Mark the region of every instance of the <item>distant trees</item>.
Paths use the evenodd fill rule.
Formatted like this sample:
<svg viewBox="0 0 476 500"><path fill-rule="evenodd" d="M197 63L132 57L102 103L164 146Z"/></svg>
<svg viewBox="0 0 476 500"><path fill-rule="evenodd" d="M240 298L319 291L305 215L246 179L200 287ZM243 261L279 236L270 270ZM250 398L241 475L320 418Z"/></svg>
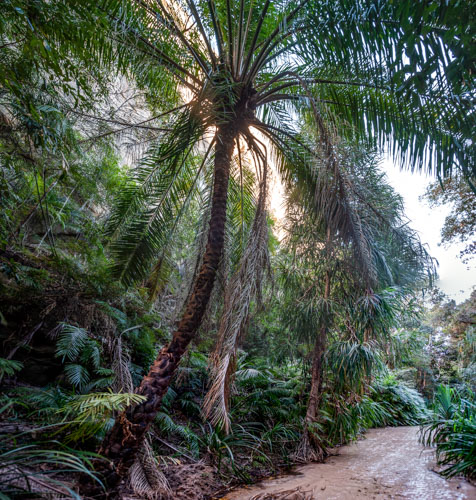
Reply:
<svg viewBox="0 0 476 500"><path fill-rule="evenodd" d="M431 206L450 206L451 210L445 219L441 233L442 243L449 244L457 241L466 242L465 248L460 252L460 256L463 262L467 263L473 258L476 253L476 242L474 238L476 234L476 198L475 194L466 180L462 176L454 175L454 176L432 184L426 190L425 197L429 202Z"/></svg>

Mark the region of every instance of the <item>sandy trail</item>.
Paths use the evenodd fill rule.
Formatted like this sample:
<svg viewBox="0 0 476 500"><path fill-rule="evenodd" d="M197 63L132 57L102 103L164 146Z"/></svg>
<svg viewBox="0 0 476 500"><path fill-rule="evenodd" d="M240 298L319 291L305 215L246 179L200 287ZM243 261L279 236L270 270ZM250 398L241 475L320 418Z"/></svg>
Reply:
<svg viewBox="0 0 476 500"><path fill-rule="evenodd" d="M265 481L249 488L242 488L227 495L225 500L247 500L260 494L284 491L301 491L309 492L309 498L332 500L384 499L445 500L476 500L476 487L461 479L446 480L431 470L434 463L434 450L423 448L418 442L418 427L381 428L368 431L365 439L339 449L339 455L330 457L324 464L312 464L296 468L295 474Z"/></svg>

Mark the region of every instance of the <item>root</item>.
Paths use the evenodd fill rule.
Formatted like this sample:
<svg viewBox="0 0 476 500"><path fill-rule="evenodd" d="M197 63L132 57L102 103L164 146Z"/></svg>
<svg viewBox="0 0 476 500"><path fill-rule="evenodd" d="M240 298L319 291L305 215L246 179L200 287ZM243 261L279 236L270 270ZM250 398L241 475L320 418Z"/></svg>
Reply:
<svg viewBox="0 0 476 500"><path fill-rule="evenodd" d="M303 433L303 434L299 443L295 451L292 456L293 460L298 463L322 462L327 455L327 451L324 445L318 442L318 440L314 438L310 435L310 432L307 428Z"/></svg>

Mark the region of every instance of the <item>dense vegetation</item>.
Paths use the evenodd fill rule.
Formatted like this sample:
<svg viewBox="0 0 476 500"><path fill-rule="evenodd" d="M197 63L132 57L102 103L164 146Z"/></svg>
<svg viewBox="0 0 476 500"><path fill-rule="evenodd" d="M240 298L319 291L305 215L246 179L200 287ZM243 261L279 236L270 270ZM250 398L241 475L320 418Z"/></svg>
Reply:
<svg viewBox="0 0 476 500"><path fill-rule="evenodd" d="M471 204L474 196L474 30L469 3L358 1L202 1L83 0L5 0L0 7L0 411L0 498L66 497L207 498L233 483L247 482L295 463L323 459L331 447L359 438L369 427L427 424L421 439L435 445L446 475L475 474L475 295L459 306L435 292L426 300L437 271L433 260L408 223L400 196L389 186L379 164L385 152L403 166L431 171L442 179L441 189L457 204L461 192ZM472 234L471 206L463 226L457 218L447 221L446 238ZM268 207L274 196L285 210L278 221ZM436 203L443 196L435 185L427 195Z"/></svg>

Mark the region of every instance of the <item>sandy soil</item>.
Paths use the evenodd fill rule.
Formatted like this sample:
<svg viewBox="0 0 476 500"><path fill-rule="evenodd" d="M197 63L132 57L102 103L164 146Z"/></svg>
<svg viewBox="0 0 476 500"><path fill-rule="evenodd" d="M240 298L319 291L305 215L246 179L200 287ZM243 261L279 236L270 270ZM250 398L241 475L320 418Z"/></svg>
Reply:
<svg viewBox="0 0 476 500"><path fill-rule="evenodd" d="M368 431L365 439L339 449L337 456L331 456L324 464L312 464L296 468L295 474L268 480L248 488L242 488L227 495L224 499L229 500L272 499L270 498L343 500L370 499L460 500L476 500L476 487L461 479L446 480L431 470L434 465L434 450L423 448L418 442L418 427L391 428L375 429ZM272 494L286 491L284 496Z"/></svg>

